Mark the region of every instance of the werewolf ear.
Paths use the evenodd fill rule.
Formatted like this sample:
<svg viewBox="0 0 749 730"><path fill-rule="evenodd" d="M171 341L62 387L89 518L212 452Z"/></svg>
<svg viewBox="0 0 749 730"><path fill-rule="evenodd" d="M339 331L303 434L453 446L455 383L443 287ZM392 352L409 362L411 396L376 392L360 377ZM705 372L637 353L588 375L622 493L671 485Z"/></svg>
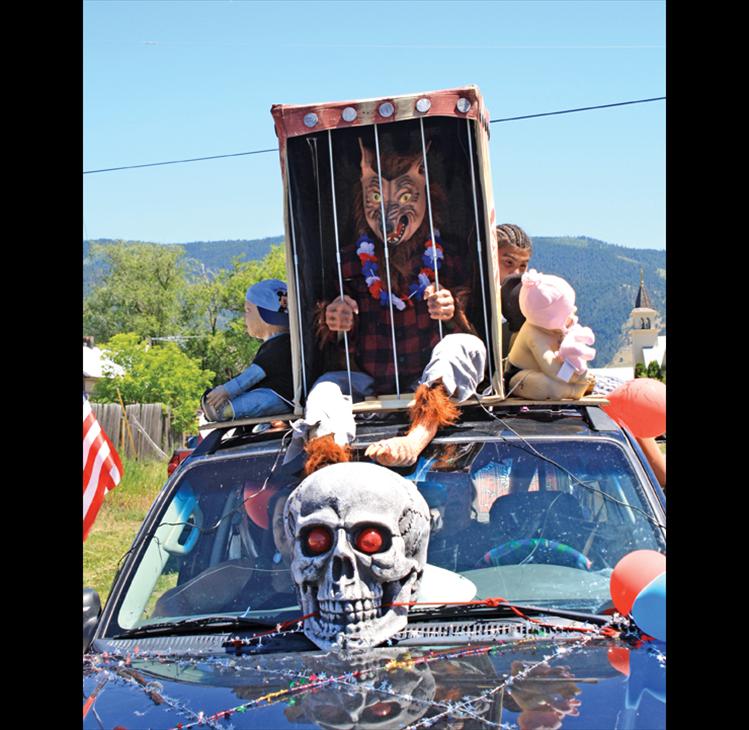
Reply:
<svg viewBox="0 0 749 730"><path fill-rule="evenodd" d="M361 152L361 170L362 176L368 172L376 176L376 172L374 169L374 157L373 152L365 147L362 142L361 138L357 138Z"/></svg>
<svg viewBox="0 0 749 730"><path fill-rule="evenodd" d="M425 154L419 153L414 157L414 161L413 163L408 171L408 175L413 176L417 175L423 177L425 176L424 161ZM428 154L431 144L431 140L429 140L425 146L426 153Z"/></svg>

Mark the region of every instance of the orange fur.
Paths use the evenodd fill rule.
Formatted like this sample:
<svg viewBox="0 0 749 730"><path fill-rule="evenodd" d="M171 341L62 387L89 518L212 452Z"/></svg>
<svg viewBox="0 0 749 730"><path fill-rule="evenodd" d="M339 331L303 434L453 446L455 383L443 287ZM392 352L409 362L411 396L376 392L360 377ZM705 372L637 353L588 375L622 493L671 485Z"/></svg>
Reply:
<svg viewBox="0 0 749 730"><path fill-rule="evenodd" d="M311 439L304 447L307 457L304 468L304 476L307 476L325 466L336 463L347 462L351 460L351 450L349 446L341 446L335 442L333 434Z"/></svg>
<svg viewBox="0 0 749 730"><path fill-rule="evenodd" d="M432 468L435 469L446 468L450 466L458 455L458 444L451 443L444 446L444 447L434 464Z"/></svg>
<svg viewBox="0 0 749 730"><path fill-rule="evenodd" d="M459 407L451 401L443 385L440 383L431 387L425 384L420 384L415 393L415 402L411 408L410 414L411 428L418 425L423 426L430 430L444 426L454 425L458 419L460 412Z"/></svg>

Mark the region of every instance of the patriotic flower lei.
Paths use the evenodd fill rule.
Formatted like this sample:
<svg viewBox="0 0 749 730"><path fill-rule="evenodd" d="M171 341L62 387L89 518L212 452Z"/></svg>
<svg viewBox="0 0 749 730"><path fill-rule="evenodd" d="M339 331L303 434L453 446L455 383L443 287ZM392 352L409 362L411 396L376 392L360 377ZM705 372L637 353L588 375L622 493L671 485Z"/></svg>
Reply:
<svg viewBox="0 0 749 730"><path fill-rule="evenodd" d="M366 235L360 236L356 243L356 253L361 262L362 272L372 297L378 300L383 307L388 306L391 299L394 306L400 311L404 310L407 306L413 306L413 298L421 298L426 287L435 280L435 270L441 268L444 257L443 248L441 244L439 232L435 231L435 240L434 247L431 239L425 242L422 257L422 267L419 271L417 281L409 285L409 293L407 297L403 298L393 293L389 295L378 274L378 262L375 252L374 242Z"/></svg>

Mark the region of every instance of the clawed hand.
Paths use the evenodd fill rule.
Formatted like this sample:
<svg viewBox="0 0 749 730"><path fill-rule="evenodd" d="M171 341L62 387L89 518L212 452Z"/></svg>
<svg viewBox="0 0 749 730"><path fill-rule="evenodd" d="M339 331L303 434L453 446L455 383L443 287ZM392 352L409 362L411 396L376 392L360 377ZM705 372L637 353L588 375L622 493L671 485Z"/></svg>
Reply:
<svg viewBox="0 0 749 730"><path fill-rule="evenodd" d="M452 319L455 313L455 306L454 299L451 293L448 289L442 289L436 290L435 284L430 284L424 291L423 299L427 301L428 310L431 318L438 320L448 320Z"/></svg>
<svg viewBox="0 0 749 730"><path fill-rule="evenodd" d="M358 313L358 305L356 301L347 295L343 295L329 304L326 309L325 316L325 321L327 326L331 331L338 332L342 331L347 332L351 330L353 326L353 315Z"/></svg>
<svg viewBox="0 0 749 730"><path fill-rule="evenodd" d="M387 467L400 466L410 466L416 463L420 454L436 434L437 426L433 425L414 424L405 436L395 437L379 441L372 444L366 449L365 454L380 464Z"/></svg>
<svg viewBox="0 0 749 730"><path fill-rule="evenodd" d="M414 444L406 437L396 437L376 442L367 447L365 452L365 456L369 457L381 465L386 467L401 466L409 466L413 464L417 461L420 452L418 445Z"/></svg>

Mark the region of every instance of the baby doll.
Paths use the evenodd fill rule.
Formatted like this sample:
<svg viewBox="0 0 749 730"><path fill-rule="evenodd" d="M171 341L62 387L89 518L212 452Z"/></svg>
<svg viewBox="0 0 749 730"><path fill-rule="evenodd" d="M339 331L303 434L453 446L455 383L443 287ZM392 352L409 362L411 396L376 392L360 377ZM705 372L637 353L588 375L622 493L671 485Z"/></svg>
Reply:
<svg viewBox="0 0 749 730"><path fill-rule="evenodd" d="M594 386L594 377L587 372L587 362L595 356L595 350L590 347L595 339L591 329L578 324L575 303L575 293L571 286L560 277L542 274L533 269L522 275L522 284L519 296L519 307L526 320L518 332L508 356L508 394L534 400L579 399Z"/></svg>

